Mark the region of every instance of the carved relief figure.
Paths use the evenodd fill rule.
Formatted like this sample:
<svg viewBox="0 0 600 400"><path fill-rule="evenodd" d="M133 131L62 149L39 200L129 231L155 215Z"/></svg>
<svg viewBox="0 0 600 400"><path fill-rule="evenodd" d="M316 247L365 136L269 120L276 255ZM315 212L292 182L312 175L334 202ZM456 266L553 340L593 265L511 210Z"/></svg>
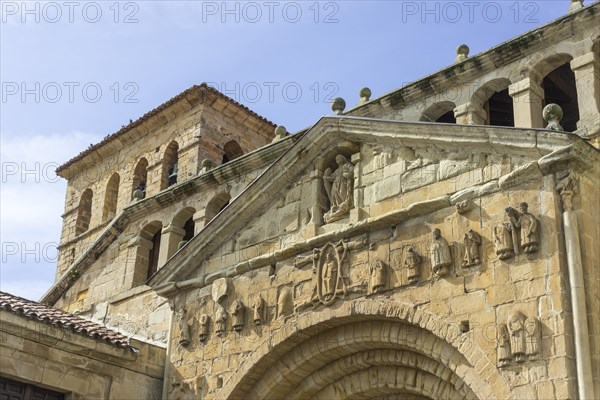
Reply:
<svg viewBox="0 0 600 400"><path fill-rule="evenodd" d="M494 242L497 256L501 260L506 259L514 255L513 239L511 233L510 224L504 223L494 227L493 232Z"/></svg>
<svg viewBox="0 0 600 400"><path fill-rule="evenodd" d="M479 248L481 244L481 236L471 228L464 236L464 242L465 252L462 265L465 267L469 267L477 265L481 262L479 254Z"/></svg>
<svg viewBox="0 0 600 400"><path fill-rule="evenodd" d="M277 317L282 318L286 317L292 314L293 310L293 304L292 293L290 289L285 287L280 291L277 303Z"/></svg>
<svg viewBox="0 0 600 400"><path fill-rule="evenodd" d="M218 304L216 305L215 322L215 333L220 336L226 331L226 325L227 313L225 309L222 305Z"/></svg>
<svg viewBox="0 0 600 400"><path fill-rule="evenodd" d="M413 247L409 247L404 261L404 265L407 269L407 278L410 283L414 283L418 281L420 274L420 269L419 267L422 261L422 259L420 255L414 251Z"/></svg>
<svg viewBox="0 0 600 400"><path fill-rule="evenodd" d="M200 315L199 324L200 322L199 337L200 341L203 342L207 340L209 332L209 327L210 319L209 315L205 314Z"/></svg>
<svg viewBox="0 0 600 400"><path fill-rule="evenodd" d="M264 322L264 312L265 304L263 298L259 294L254 300L252 307L253 311L253 323L258 326L263 324Z"/></svg>
<svg viewBox="0 0 600 400"><path fill-rule="evenodd" d="M511 349L510 344L510 336L506 324L500 324L498 328L498 349L497 347L498 363L500 367L505 366L509 364L512 359Z"/></svg>
<svg viewBox="0 0 600 400"><path fill-rule="evenodd" d="M245 308L241 300L238 299L234 301L231 309L232 323L232 329L237 332L239 332L243 329L245 316Z"/></svg>
<svg viewBox="0 0 600 400"><path fill-rule="evenodd" d="M369 285L370 289L369 293L372 294L377 293L384 289L386 285L386 275L385 264L379 260L375 260L369 267L370 281Z"/></svg>
<svg viewBox="0 0 600 400"><path fill-rule="evenodd" d="M323 276L322 280L323 284L323 294L326 300L330 300L333 295L336 288L337 278L337 265L330 252L328 252L326 256L326 260L323 266Z"/></svg>
<svg viewBox="0 0 600 400"><path fill-rule="evenodd" d="M538 249L538 242L537 238L538 228L538 221L533 215L528 212L528 204L523 201L520 205L520 212L510 207L505 210L511 222L511 226L514 230L519 229L520 231L520 247L526 253L535 253Z"/></svg>
<svg viewBox="0 0 600 400"><path fill-rule="evenodd" d="M540 346L541 334L539 320L533 317L530 317L525 320L526 344L526 354L531 361L537 359L540 353Z"/></svg>
<svg viewBox="0 0 600 400"><path fill-rule="evenodd" d="M452 261L451 252L448 243L441 235L440 229L434 229L432 234L433 238L430 248L431 265L434 273L438 276L444 276L448 274Z"/></svg>
<svg viewBox="0 0 600 400"><path fill-rule="evenodd" d="M510 341L512 354L516 362L521 362L525 361L526 350L525 343L524 316L521 312L516 312L510 316L507 323L510 334Z"/></svg>
<svg viewBox="0 0 600 400"><path fill-rule="evenodd" d="M337 155L336 160L338 167L333 173L329 167L324 173L323 178L324 184L330 203L330 210L324 215L325 223L333 222L342 218L353 206L354 166L342 155Z"/></svg>
<svg viewBox="0 0 600 400"><path fill-rule="evenodd" d="M185 309L179 311L177 316L178 318L180 333L179 344L185 347L189 345L191 341L190 338L190 332Z"/></svg>

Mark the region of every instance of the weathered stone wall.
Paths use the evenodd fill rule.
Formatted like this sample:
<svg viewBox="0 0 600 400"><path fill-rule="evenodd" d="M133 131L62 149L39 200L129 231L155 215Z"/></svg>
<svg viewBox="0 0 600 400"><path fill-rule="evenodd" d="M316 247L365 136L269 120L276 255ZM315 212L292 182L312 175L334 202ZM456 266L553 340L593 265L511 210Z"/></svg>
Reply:
<svg viewBox="0 0 600 400"><path fill-rule="evenodd" d="M138 349L137 354L128 349L120 349L66 330L34 321L0 310L0 316L3 322L0 328L0 369L5 376L70 394L68 398L73 400L96 399L161 399L161 394L165 355L165 349L132 340L132 345Z"/></svg>
<svg viewBox="0 0 600 400"><path fill-rule="evenodd" d="M491 363L498 378L514 398L570 398L575 395L572 327L570 321L566 268L562 263L560 229L561 213L553 177L533 172L532 183L510 187L506 176L517 168L528 165L527 157L516 155L458 155L440 150L398 148L393 150L386 146L362 145L359 152L347 156L355 163L354 199L356 207L342 220L323 225L311 226L319 217L313 214L315 202L323 204L320 171L307 171L303 178L283 190L280 198L272 201L273 205L202 264L196 276L221 277L225 270L253 263L254 258L280 251L291 255L287 260L249 272L237 274L231 279L226 298L218 304L214 299L215 284L180 295L175 303L186 309L185 320L189 325L191 344L180 346L181 328L175 316L171 340L170 375L182 382L192 382L209 398L226 397L234 382L242 376L244 361L258 363L262 356L269 358L269 351L262 354L257 350L274 342L285 342L306 319L329 319L322 316L336 313L336 318L361 321L358 316L340 313L346 302L365 297L376 303L384 300L409 305L464 333L470 347L482 352L486 362ZM315 300L316 275L312 267L312 251L297 254L293 245L323 234L331 234L335 245L341 239L350 239L350 249L342 262L346 294L328 307ZM505 210L508 205L517 208L520 202L526 202L539 223L540 243L536 252L499 260L494 243L494 227L508 221ZM522 363L512 361L506 366L498 366L498 330L516 311L541 323L540 354ZM398 224L369 229L369 234L344 236L349 224L358 223L366 218L375 218L447 195L459 197L479 190L484 194L474 197L460 213L455 206L433 207L425 215L412 217ZM435 227L450 245L453 260L449 276L438 277L432 271L429 251ZM471 228L482 237L480 264L463 268L465 252L464 236ZM405 262L410 246L422 257L418 282L410 283ZM380 260L385 268L383 288L374 294L371 267ZM245 308L244 326L239 333L233 330L235 300L241 300ZM265 304L264 322L255 326L253 306L260 295ZM217 312L222 305L226 311L225 333L217 336ZM210 318L206 342L199 339L203 313ZM480 398L485 388L470 387ZM500 191L496 190L499 181L508 186ZM469 382L475 379L467 373L461 378ZM426 343L415 343L415 349L419 352ZM289 349L299 343L294 341L285 348ZM494 395L502 398L499 386ZM340 347L344 347L344 339L338 338ZM372 330L363 335L377 335Z"/></svg>

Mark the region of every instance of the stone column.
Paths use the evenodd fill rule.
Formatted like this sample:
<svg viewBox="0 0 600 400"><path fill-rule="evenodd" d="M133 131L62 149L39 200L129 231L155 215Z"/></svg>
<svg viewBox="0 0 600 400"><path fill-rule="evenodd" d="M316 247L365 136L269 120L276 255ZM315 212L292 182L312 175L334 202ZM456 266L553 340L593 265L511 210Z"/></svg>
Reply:
<svg viewBox="0 0 600 400"><path fill-rule="evenodd" d="M145 239L140 236L138 236L129 241L126 264L126 273L124 279L124 286L130 288L138 286L142 284L146 281L148 270L149 255L153 245L152 241Z"/></svg>
<svg viewBox="0 0 600 400"><path fill-rule="evenodd" d="M573 209L573 203L572 199L575 191L577 177L572 173L557 185L557 189L561 197L563 205L563 214L564 236L568 270L573 317L577 378L579 399L595 399L590 347L585 294L585 290L577 214Z"/></svg>
<svg viewBox="0 0 600 400"><path fill-rule="evenodd" d="M199 233L204 227L208 221L206 221L206 209L203 209L193 214L194 228L194 233L195 235Z"/></svg>
<svg viewBox="0 0 600 400"><path fill-rule="evenodd" d="M526 128L544 128L544 124L542 116L544 93L542 87L530 78L526 78L509 86L509 93L513 100L515 127Z"/></svg>
<svg viewBox="0 0 600 400"><path fill-rule="evenodd" d="M185 234L185 230L183 228L172 225L174 224L170 224L162 229L161 236L161 244L159 253L158 268L160 269L173 254L177 251L179 242L182 241Z"/></svg>
<svg viewBox="0 0 600 400"><path fill-rule="evenodd" d="M570 65L575 74L578 103L580 118L577 124L577 128L583 130L583 135L587 137L594 136L600 133L600 56L594 52L590 52L571 61Z"/></svg>
<svg viewBox="0 0 600 400"><path fill-rule="evenodd" d="M475 107L471 102L457 106L454 110L454 115L456 119L456 124L471 125L485 125L487 121L487 113L481 108Z"/></svg>

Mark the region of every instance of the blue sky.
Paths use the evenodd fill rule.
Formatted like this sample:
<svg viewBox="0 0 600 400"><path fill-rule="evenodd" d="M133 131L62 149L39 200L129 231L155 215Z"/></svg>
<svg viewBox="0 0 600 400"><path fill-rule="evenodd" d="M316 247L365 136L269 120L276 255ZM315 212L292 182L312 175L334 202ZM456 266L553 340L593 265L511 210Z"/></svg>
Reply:
<svg viewBox="0 0 600 400"><path fill-rule="evenodd" d="M206 82L292 132L313 124L322 115L331 114L329 102L332 97L342 96L349 106L356 104L360 87L369 86L375 98L451 64L458 44L467 43L473 55L566 14L569 0L540 1L278 1L150 1L42 2L0 1L0 80L2 84L0 119L2 176L0 233L2 245L0 290L37 300L54 281L57 245L60 235L66 182L54 176L54 169L91 144L193 85Z"/></svg>

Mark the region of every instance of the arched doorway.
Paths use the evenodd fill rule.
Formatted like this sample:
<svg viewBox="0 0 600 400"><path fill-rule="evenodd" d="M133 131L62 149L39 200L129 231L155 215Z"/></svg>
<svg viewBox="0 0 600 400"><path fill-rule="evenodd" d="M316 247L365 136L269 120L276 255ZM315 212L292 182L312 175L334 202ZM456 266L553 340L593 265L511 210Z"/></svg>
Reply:
<svg viewBox="0 0 600 400"><path fill-rule="evenodd" d="M446 323L434 315L421 312L411 305L388 301L376 302L372 299L360 299L346 302L339 307L307 312L285 321L280 332L275 332L256 348L236 370L218 394L216 398L241 399L271 398L276 399L363 399L368 398L401 399L475 399L510 398L510 390L494 365L477 345L460 332L460 328Z"/></svg>

